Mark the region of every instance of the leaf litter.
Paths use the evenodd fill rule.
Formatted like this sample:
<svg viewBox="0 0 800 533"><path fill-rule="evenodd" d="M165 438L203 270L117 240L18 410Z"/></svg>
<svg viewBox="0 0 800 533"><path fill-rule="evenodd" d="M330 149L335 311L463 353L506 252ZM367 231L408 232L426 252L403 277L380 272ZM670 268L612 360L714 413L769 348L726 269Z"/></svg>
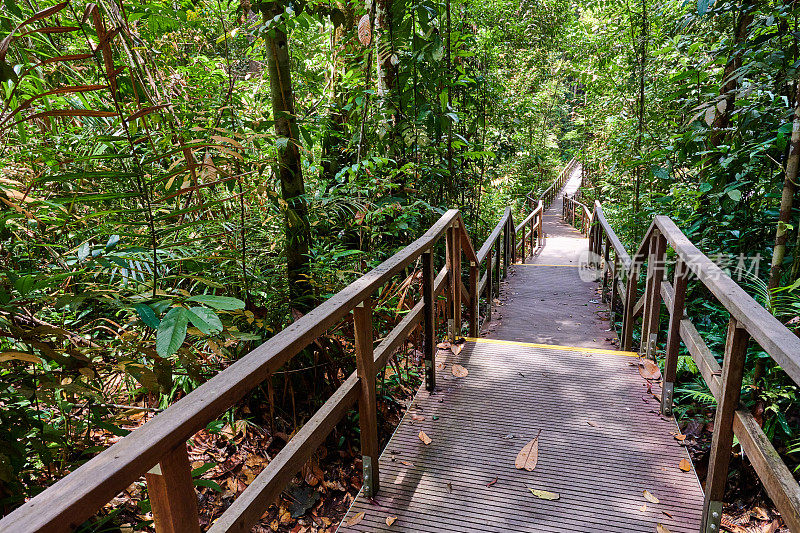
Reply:
<svg viewBox="0 0 800 533"><path fill-rule="evenodd" d="M533 471L538 461L539 436L541 433L541 428L536 437L527 444L518 454L515 461L515 467L518 469L523 469L529 471Z"/></svg>

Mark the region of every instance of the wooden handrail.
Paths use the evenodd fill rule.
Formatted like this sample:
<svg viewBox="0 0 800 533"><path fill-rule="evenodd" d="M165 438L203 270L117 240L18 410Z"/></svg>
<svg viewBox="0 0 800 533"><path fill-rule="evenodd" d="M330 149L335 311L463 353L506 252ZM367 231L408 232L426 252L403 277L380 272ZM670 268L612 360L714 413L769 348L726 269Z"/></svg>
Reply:
<svg viewBox="0 0 800 533"><path fill-rule="evenodd" d="M374 378L417 326L424 325L425 387L434 387L435 313L437 295L446 293L451 337L460 335L462 282L460 257L463 253L469 262L469 282L465 297L470 317L470 335L479 335L479 300L485 291L487 303L486 320L491 318L493 297L499 296L499 280L505 277L509 261L516 260L516 235L529 224L532 250L536 231L542 245L542 215L546 201L541 198L520 227L515 227L511 207L507 208L488 238L476 253L458 210L449 210L421 237L373 269L130 434L0 520L0 530L19 532L50 532L71 531L100 510L110 500L145 473L150 488L156 531L200 531L193 523L197 518L196 498L188 470L185 441L232 406L313 341L352 313L356 335L356 358L358 370L345 381L211 527L210 532L248 531L352 406L359 404L365 488L368 492L379 491ZM423 297L373 351L371 295L386 282L421 257L423 265ZM446 234L447 264L433 277L433 249ZM561 183L575 163L574 159L559 175ZM547 191L553 191L558 179Z"/></svg>
<svg viewBox="0 0 800 533"><path fill-rule="evenodd" d="M731 447L734 435L790 530L800 532L800 487L751 413L738 404L748 340L755 341L788 375L795 383L800 384L800 339L743 290L733 279L694 245L668 216L655 216L634 256L629 255L605 217L600 203L595 201L589 247L602 262L603 287L611 285L611 308L613 314L617 298L621 300L623 319L622 341L625 349L631 349L634 324L638 314L642 316L642 348L648 356L655 357L660 326L659 313L663 302L668 313L661 404L662 414L671 415L679 346L682 341L718 403L706 484L702 532L719 531ZM722 367L684 311L690 272L731 315ZM674 251L674 274L672 282L664 280L667 247ZM640 272L646 272L644 293L640 298L638 288Z"/></svg>

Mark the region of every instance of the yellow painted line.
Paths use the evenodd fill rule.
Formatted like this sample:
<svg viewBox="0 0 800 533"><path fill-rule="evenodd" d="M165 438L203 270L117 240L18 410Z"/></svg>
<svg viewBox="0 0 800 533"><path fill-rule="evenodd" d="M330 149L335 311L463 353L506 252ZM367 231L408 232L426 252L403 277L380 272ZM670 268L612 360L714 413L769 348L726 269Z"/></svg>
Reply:
<svg viewBox="0 0 800 533"><path fill-rule="evenodd" d="M547 267L566 267L579 268L583 265L560 264L547 264L525 263L517 263L516 266L524 266Z"/></svg>
<svg viewBox="0 0 800 533"><path fill-rule="evenodd" d="M519 346L567 351L625 356L630 357L639 357L639 354L635 352L616 350L557 345L541 344L493 339L465 337L465 340L469 342L491 344Z"/></svg>

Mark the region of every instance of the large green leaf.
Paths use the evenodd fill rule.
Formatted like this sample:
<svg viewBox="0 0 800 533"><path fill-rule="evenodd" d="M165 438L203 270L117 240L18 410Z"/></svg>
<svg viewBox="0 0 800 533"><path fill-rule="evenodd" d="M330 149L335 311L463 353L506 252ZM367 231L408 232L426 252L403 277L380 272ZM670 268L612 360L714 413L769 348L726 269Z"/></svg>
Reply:
<svg viewBox="0 0 800 533"><path fill-rule="evenodd" d="M163 357L167 357L175 353L181 346L186 336L188 321L188 314L186 309L181 307L174 307L166 314L159 324L156 339L156 349L158 354Z"/></svg>
<svg viewBox="0 0 800 533"><path fill-rule="evenodd" d="M236 298L211 295L197 295L188 299L188 301L193 302L200 303L219 310L232 310L243 309L245 305L244 302Z"/></svg>
<svg viewBox="0 0 800 533"><path fill-rule="evenodd" d="M139 303L134 305L135 310L142 321L148 326L154 329L159 329L159 320L155 312L149 305L143 303Z"/></svg>
<svg viewBox="0 0 800 533"><path fill-rule="evenodd" d="M187 312L188 318L194 326L206 335L216 334L222 331L223 326L218 316L210 309L202 307L191 307Z"/></svg>

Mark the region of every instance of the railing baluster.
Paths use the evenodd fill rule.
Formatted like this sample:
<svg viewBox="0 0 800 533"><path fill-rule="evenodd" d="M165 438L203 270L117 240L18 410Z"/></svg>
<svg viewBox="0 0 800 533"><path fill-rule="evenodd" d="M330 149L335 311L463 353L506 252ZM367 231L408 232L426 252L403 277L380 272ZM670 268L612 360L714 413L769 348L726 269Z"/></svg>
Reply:
<svg viewBox="0 0 800 533"><path fill-rule="evenodd" d="M651 238L650 251L648 260L646 290L641 341L645 344L645 357L655 359L661 306L661 300L660 289L664 274L665 253L667 244L666 239L658 230L654 230Z"/></svg>
<svg viewBox="0 0 800 533"><path fill-rule="evenodd" d="M455 341L454 334L455 330L454 321L454 302L456 290L454 268L454 235L455 231L452 225L446 229L446 239L445 243L446 255L446 268L448 276L447 287L446 313L447 317L447 333L448 337L451 342Z"/></svg>
<svg viewBox="0 0 800 533"><path fill-rule="evenodd" d="M434 271L433 254L432 250L426 250L422 255L423 278L422 279L424 315L424 341L423 346L424 352L425 378L426 390L433 391L435 387L435 356L436 352L435 323L436 303L434 293Z"/></svg>
<svg viewBox="0 0 800 533"><path fill-rule="evenodd" d="M634 316L633 315L633 309L636 303L638 289L639 273L640 264L633 264L628 272L625 290L625 298L623 308L623 338L622 340L623 350L630 351L632 347L633 329Z"/></svg>
<svg viewBox="0 0 800 533"><path fill-rule="evenodd" d="M526 250L527 239L526 235L527 229L527 225L523 225L521 229L522 233L522 257L521 262L524 264L527 257Z"/></svg>
<svg viewBox="0 0 800 533"><path fill-rule="evenodd" d="M487 280L485 289L487 302L487 315L486 320L491 321L494 290L493 285L493 249L491 246L488 250L486 261L487 266L486 273Z"/></svg>
<svg viewBox="0 0 800 533"><path fill-rule="evenodd" d="M457 230L459 227L457 223L453 228L451 236L452 255L451 288L453 295L452 309L453 323L451 334L451 340L454 341L461 337L462 325L462 311L461 288L462 284L461 269L461 232Z"/></svg>
<svg viewBox="0 0 800 533"><path fill-rule="evenodd" d="M675 267L673 289L672 307L670 311L668 335L665 359L664 378L662 390L661 412L668 416L672 414L672 402L674 390L674 382L676 378L679 346L680 342L680 324L685 314L685 300L688 278L688 269L683 260L679 258Z"/></svg>
<svg viewBox="0 0 800 533"><path fill-rule="evenodd" d="M495 241L495 260L494 271L496 278L494 286L495 292L496 297L499 298L500 294L500 270L501 258L500 241L499 239Z"/></svg>
<svg viewBox="0 0 800 533"><path fill-rule="evenodd" d="M145 475L155 526L156 533L199 533L200 529L197 502L197 496L192 482L191 471L186 445L182 444L162 457L160 463Z"/></svg>
<svg viewBox="0 0 800 533"><path fill-rule="evenodd" d="M469 285L471 293L470 310L470 336L474 338L479 336L479 302L480 298L479 289L479 266L474 262L470 261L469 270Z"/></svg>
<svg viewBox="0 0 800 533"><path fill-rule="evenodd" d="M739 405L742 380L747 348L750 336L746 330L740 327L735 319L731 317L728 327L722 373L722 391L718 401L711 446L708 472L706 477L704 506L702 531L706 533L719 533L722 514L722 500L724 496L733 439L733 423L734 413Z"/></svg>
<svg viewBox="0 0 800 533"><path fill-rule="evenodd" d="M361 449L363 464L363 484L364 494L368 497L374 497L379 489L379 469L378 460L380 453L377 431L376 378L373 350L373 332L371 299L367 298L354 309L354 322L357 371L360 382L359 411L359 419L361 442Z"/></svg>
<svg viewBox="0 0 800 533"><path fill-rule="evenodd" d="M603 274L602 278L601 299L602 301L606 301L606 297L608 290L608 285L610 265L609 263L610 255L610 241L607 235L602 246L603 256L603 262L602 266ZM599 232L595 231L595 239L600 240Z"/></svg>
<svg viewBox="0 0 800 533"><path fill-rule="evenodd" d="M502 278L505 279L507 278L507 274L509 253L508 247L509 241L509 237L508 222L505 223L503 230L503 258Z"/></svg>
<svg viewBox="0 0 800 533"><path fill-rule="evenodd" d="M532 257L535 252L535 222L533 218L533 216L530 221L530 243L531 253Z"/></svg>

